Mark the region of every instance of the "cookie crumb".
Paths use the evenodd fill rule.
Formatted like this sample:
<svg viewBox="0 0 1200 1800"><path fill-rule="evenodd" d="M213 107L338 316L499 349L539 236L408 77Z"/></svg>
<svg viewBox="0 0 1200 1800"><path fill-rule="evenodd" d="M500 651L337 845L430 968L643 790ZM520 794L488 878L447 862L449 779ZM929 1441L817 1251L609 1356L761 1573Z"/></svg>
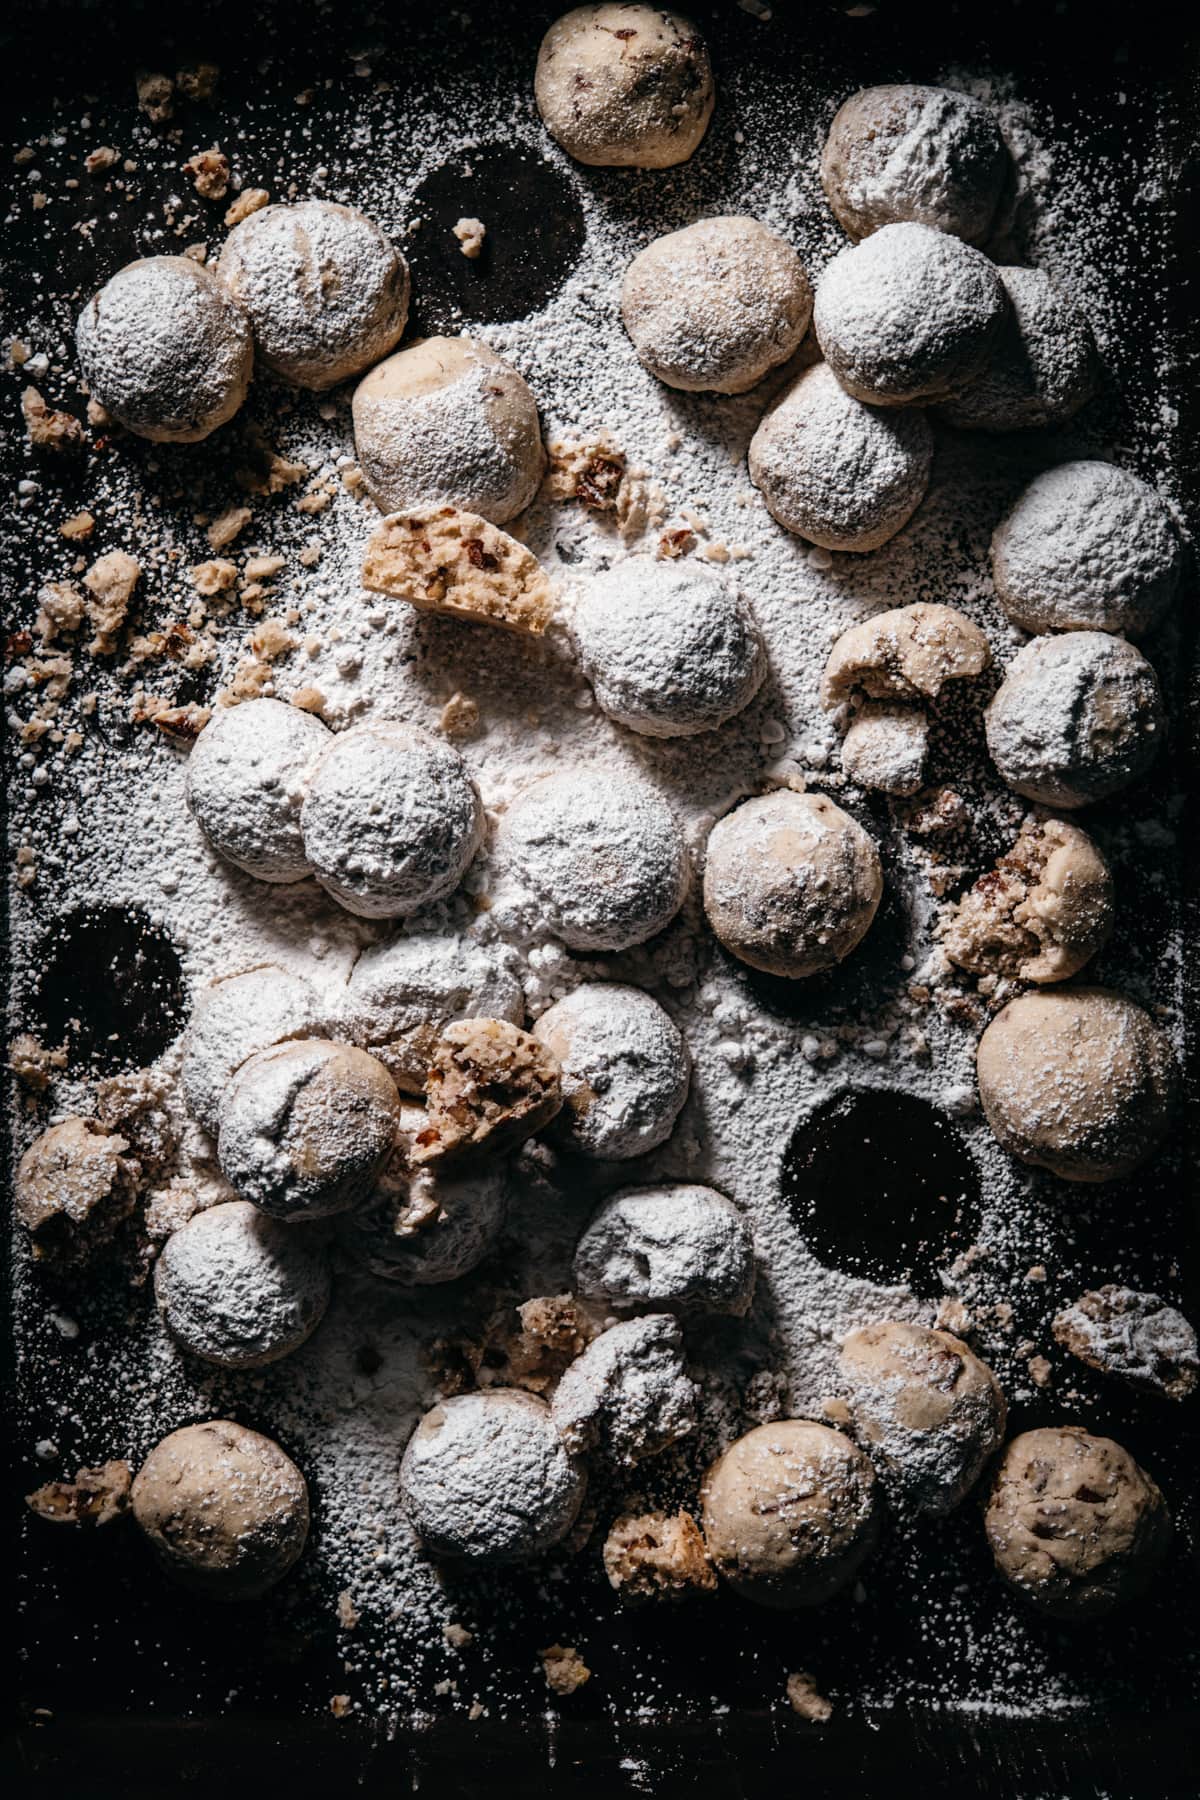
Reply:
<svg viewBox="0 0 1200 1800"><path fill-rule="evenodd" d="M53 1523L87 1527L102 1527L121 1517L128 1508L133 1474L128 1463L121 1460L110 1460L99 1466L81 1468L72 1482L50 1482L26 1496L26 1504L39 1517Z"/></svg>
<svg viewBox="0 0 1200 1800"><path fill-rule="evenodd" d="M81 450L85 444L82 424L70 413L50 409L37 388L30 386L23 390L21 397L21 409L29 439L35 450L59 454Z"/></svg>
<svg viewBox="0 0 1200 1800"><path fill-rule="evenodd" d="M823 1724L830 1720L833 1710L831 1703L820 1694L811 1676L803 1671L797 1671L788 1675L786 1690L788 1701L795 1713L813 1723Z"/></svg>
<svg viewBox="0 0 1200 1800"><path fill-rule="evenodd" d="M270 201L269 191L261 188L250 188L244 190L230 206L224 216L224 224L228 227L234 227L255 212L265 207Z"/></svg>
<svg viewBox="0 0 1200 1800"><path fill-rule="evenodd" d="M217 200L224 198L228 190L230 174L230 164L226 155L215 145L208 149L197 152L182 166L183 172L191 178L197 193L204 199Z"/></svg>
<svg viewBox="0 0 1200 1800"><path fill-rule="evenodd" d="M117 637L125 621L132 596L141 575L141 565L127 552L117 550L105 554L96 560L83 578L91 599L86 603L87 613L95 634L88 647L93 656L112 654L115 650Z"/></svg>
<svg viewBox="0 0 1200 1800"><path fill-rule="evenodd" d="M567 1696L575 1692L590 1679L592 1673L575 1648L554 1644L539 1652L547 1685L552 1692L560 1696Z"/></svg>
<svg viewBox="0 0 1200 1800"><path fill-rule="evenodd" d="M487 229L483 222L473 217L461 217L453 227L453 233L459 242L461 253L466 257L473 260L481 256Z"/></svg>
<svg viewBox="0 0 1200 1800"><path fill-rule="evenodd" d="M208 528L206 535L211 549L218 553L232 543L251 520L252 514L249 508L233 506L228 508L217 517Z"/></svg>
<svg viewBox="0 0 1200 1800"><path fill-rule="evenodd" d="M469 739L479 734L480 716L477 704L471 699L460 692L455 692L444 705L439 720L439 730L447 737L453 740Z"/></svg>
<svg viewBox="0 0 1200 1800"><path fill-rule="evenodd" d="M474 1641L474 1634L463 1626L455 1622L450 1622L443 1627L443 1634L445 1641L450 1648L461 1651L469 1647Z"/></svg>
<svg viewBox="0 0 1200 1800"><path fill-rule="evenodd" d="M661 1511L621 1515L610 1528L601 1553L610 1584L630 1605L656 1599L676 1600L693 1593L714 1591L718 1584L699 1525L691 1514L682 1510L672 1515Z"/></svg>

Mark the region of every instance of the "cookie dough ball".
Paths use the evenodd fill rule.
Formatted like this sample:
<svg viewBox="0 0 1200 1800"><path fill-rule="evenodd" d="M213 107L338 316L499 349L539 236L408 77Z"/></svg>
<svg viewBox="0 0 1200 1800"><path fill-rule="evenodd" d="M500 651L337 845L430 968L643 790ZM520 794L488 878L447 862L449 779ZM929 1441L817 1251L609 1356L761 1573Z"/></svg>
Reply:
<svg viewBox="0 0 1200 1800"><path fill-rule="evenodd" d="M621 315L640 361L657 379L676 389L737 394L749 390L797 348L811 321L813 291L794 248L753 218L733 214L704 219L654 240L630 264L622 285Z"/></svg>
<svg viewBox="0 0 1200 1800"><path fill-rule="evenodd" d="M745 802L716 824L709 838L703 888L704 906L710 925L726 949L753 968L788 978L803 978L835 966L856 947L874 920L884 886L876 844L856 821L823 796L780 790Z"/></svg>
<svg viewBox="0 0 1200 1800"><path fill-rule="evenodd" d="M690 736L718 728L743 709L759 690L768 667L765 647L749 606L735 588L712 569L694 560L662 561L639 555L616 564L587 583L577 601L571 626L580 663L605 713L631 729L651 737Z"/></svg>
<svg viewBox="0 0 1200 1800"><path fill-rule="evenodd" d="M523 1390L498 1388L448 1399L423 1416L410 1439L399 1468L401 1493L408 1517L432 1554L478 1563L499 1564L528 1560L551 1548L568 1533L579 1512L586 1484L582 1466L568 1451L553 1424L547 1404Z"/></svg>
<svg viewBox="0 0 1200 1800"><path fill-rule="evenodd" d="M528 507L538 488L546 463L535 399L521 375L485 344L466 336L438 337L412 344L373 368L356 387L353 400L355 450L371 497L385 514L430 506L453 505L501 525Z"/></svg>
<svg viewBox="0 0 1200 1800"><path fill-rule="evenodd" d="M183 255L142 258L120 269L88 303L76 323L76 345L89 395L124 427L154 442L196 442L232 418L245 399L253 363L253 340L246 316L209 270Z"/></svg>
<svg viewBox="0 0 1200 1800"><path fill-rule="evenodd" d="M1018 979L1040 985L1065 980L1080 970L1107 942L1114 920L1113 880L1108 865L1094 842L1077 827L1059 819L1028 819L1011 850L952 909L941 935L944 952L954 964L975 974Z"/></svg>
<svg viewBox="0 0 1200 1800"><path fill-rule="evenodd" d="M681 1032L666 1011L651 996L635 988L614 983L588 983L554 1004L538 1019L533 1032L559 1059L564 1105L552 1128L552 1135L565 1148L591 1158L622 1160L646 1154L669 1138L689 1091L691 1060Z"/></svg>
<svg viewBox="0 0 1200 1800"><path fill-rule="evenodd" d="M577 7L554 22L541 43L535 75L535 98L545 125L558 144L576 160L589 166L661 169L687 161L702 140L714 106L713 76L707 48L691 22L680 14L647 5L603 4Z"/></svg>
<svg viewBox="0 0 1200 1800"><path fill-rule="evenodd" d="M995 117L981 101L959 92L910 83L865 88L847 99L834 117L821 158L821 179L832 210L848 236L857 241L890 224L905 222L924 225L977 245L984 242L990 232L1010 169L1010 157Z"/></svg>
<svg viewBox="0 0 1200 1800"><path fill-rule="evenodd" d="M768 410L749 444L749 473L773 517L786 529L826 549L864 553L881 547L907 523L927 492L933 456L932 432L924 413L916 408L899 411L866 406L843 388L827 363L820 363L805 371Z"/></svg>
<svg viewBox="0 0 1200 1800"><path fill-rule="evenodd" d="M330 1271L323 1251L310 1234L292 1229L242 1200L220 1204L196 1213L167 1240L155 1267L155 1299L167 1327L182 1348L205 1361L229 1369L258 1368L296 1351L313 1332L325 1314L330 1292Z"/></svg>
<svg viewBox="0 0 1200 1800"><path fill-rule="evenodd" d="M361 1049L314 1038L281 1044L253 1055L242 1066L224 1093L219 1112L218 1157L223 1174L239 1195L270 1215L287 1220L311 1219L344 1212L366 1198L391 1151L400 1117L400 1100L394 1083L382 1064Z"/></svg>
<svg viewBox="0 0 1200 1800"><path fill-rule="evenodd" d="M1101 461L1077 461L1055 467L1034 478L996 529L991 544L992 571L1000 604L1012 622L1028 632L1097 631L1138 635L1151 629L1164 615L1178 591L1183 571L1183 548L1166 505L1155 490L1130 472Z"/></svg>
<svg viewBox="0 0 1200 1800"><path fill-rule="evenodd" d="M292 385L320 392L357 375L387 355L403 334L408 312L410 283L407 263L374 222L355 209L330 202L310 200L293 205L271 205L254 212L233 229L220 255L216 273L250 318L259 364Z"/></svg>
<svg viewBox="0 0 1200 1800"><path fill-rule="evenodd" d="M366 948L357 959L348 982L337 1034L369 1050L383 1063L402 1092L420 1094L423 1090L433 1050L447 1025L465 1018L486 1017L523 1025L525 1010L523 989L496 954L471 939L453 934L415 934Z"/></svg>
<svg viewBox="0 0 1200 1800"><path fill-rule="evenodd" d="M919 224L889 224L862 243L843 250L831 261L818 283L813 322L823 354L840 383L856 398L877 406L929 403L951 398L980 374L1002 331L1008 312L1007 293L995 267L982 253L959 240Z"/></svg>
<svg viewBox="0 0 1200 1800"><path fill-rule="evenodd" d="M304 1551L310 1520L308 1490L300 1470L273 1440L229 1420L212 1420L173 1431L153 1448L133 1482L131 1497L133 1516L165 1571L178 1583L214 1599L235 1601L254 1598L279 1582Z"/></svg>
<svg viewBox="0 0 1200 1800"><path fill-rule="evenodd" d="M879 1523L875 1476L868 1458L842 1433L810 1421L788 1419L757 1427L731 1445L709 1470L702 1486L702 1525L709 1553L720 1574L744 1599L783 1610L820 1604L846 1585L876 1545Z"/></svg>
<svg viewBox="0 0 1200 1800"><path fill-rule="evenodd" d="M456 751L418 730L393 720L359 726L338 735L312 771L300 818L305 850L319 883L345 909L365 917L405 916L449 894L459 883L481 843L484 823L482 801L467 767Z"/></svg>
<svg viewBox="0 0 1200 1800"><path fill-rule="evenodd" d="M461 1172L410 1168L402 1144L387 1163L368 1202L339 1221L338 1241L351 1260L379 1278L407 1287L435 1285L459 1279L477 1267L495 1246L506 1221L510 1184L504 1165L490 1165ZM423 1125L423 1109L405 1106L402 1115L402 1135L413 1139Z"/></svg>
<svg viewBox="0 0 1200 1800"><path fill-rule="evenodd" d="M44 1131L22 1155L14 1180L15 1215L31 1237L34 1261L65 1275L83 1268L94 1254L105 1249L134 1212L142 1170L125 1136L106 1132L100 1122L73 1115Z"/></svg>
<svg viewBox="0 0 1200 1800"><path fill-rule="evenodd" d="M616 1325L601 1333L565 1371L551 1401L551 1417L569 1450L575 1453L597 1452L608 1463L629 1466L656 1454L694 1430L698 1389L686 1372L683 1339L678 1321L670 1314L651 1314Z"/></svg>
<svg viewBox="0 0 1200 1800"><path fill-rule="evenodd" d="M688 887L688 860L682 834L671 809L650 786L632 778L574 770L541 777L521 793L510 806L501 827L501 843L510 871L545 909L546 923L568 947L580 950L620 950L648 940L665 927L680 909Z"/></svg>
<svg viewBox="0 0 1200 1800"><path fill-rule="evenodd" d="M905 1509L941 1516L955 1508L973 1486L991 1456L1003 1440L1007 1409L1004 1396L991 1370L958 1339L943 1331L898 1321L868 1325L849 1334L841 1346L840 1373L848 1391L848 1405L858 1441L870 1453L889 1495Z"/></svg>
<svg viewBox="0 0 1200 1800"><path fill-rule="evenodd" d="M260 698L215 711L194 744L187 766L187 801L211 848L245 872L263 881L286 883L301 880L310 873L300 833L300 809L311 768L330 742L330 733L316 716L274 699Z"/></svg>
<svg viewBox="0 0 1200 1800"><path fill-rule="evenodd" d="M998 271L1010 303L1009 317L979 378L941 408L941 416L960 429L1001 432L1052 427L1068 421L1098 390L1098 356L1090 325L1080 309L1040 270L1021 267L1001 267Z"/></svg>
<svg viewBox="0 0 1200 1800"><path fill-rule="evenodd" d="M183 1041L181 1084L185 1102L193 1118L213 1137L217 1136L220 1101L229 1082L248 1057L284 1040L320 1035L323 1008L316 990L307 980L270 962L216 980L201 992Z"/></svg>
<svg viewBox="0 0 1200 1800"><path fill-rule="evenodd" d="M1029 993L1010 1002L987 1027L977 1049L979 1095L988 1123L999 1142L1012 1156L1073 1181L1100 1182L1126 1175L1145 1161L1160 1144L1169 1126L1179 1076L1169 1040L1142 1007L1115 991L1095 987Z"/></svg>
<svg viewBox="0 0 1200 1800"><path fill-rule="evenodd" d="M740 1316L750 1310L755 1279L754 1244L746 1219L734 1204L712 1188L687 1183L620 1190L601 1205L578 1242L574 1262L575 1290L583 1298L605 1300L618 1307L720 1312Z"/></svg>
<svg viewBox="0 0 1200 1800"><path fill-rule="evenodd" d="M1148 770L1158 753L1165 731L1165 714L1155 670L1132 644L1102 632L1081 630L1056 636L1034 638L1017 653L984 716L988 748L1000 777L1014 792L1049 806L1070 810L1107 797L1132 784Z"/></svg>
<svg viewBox="0 0 1200 1800"><path fill-rule="evenodd" d="M1159 1488L1121 1445L1075 1426L1032 1430L1012 1439L999 1464L984 1515L985 1531L998 1570L1005 1580L1042 1612L1061 1621L1098 1619L1146 1590L1166 1552L1171 1534L1170 1514Z"/></svg>

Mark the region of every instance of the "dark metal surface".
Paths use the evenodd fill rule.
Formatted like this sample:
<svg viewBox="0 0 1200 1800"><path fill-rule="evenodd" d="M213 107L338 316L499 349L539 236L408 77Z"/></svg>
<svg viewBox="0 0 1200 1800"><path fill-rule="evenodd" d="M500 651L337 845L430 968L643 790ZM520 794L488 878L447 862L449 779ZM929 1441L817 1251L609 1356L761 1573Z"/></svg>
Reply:
<svg viewBox="0 0 1200 1800"><path fill-rule="evenodd" d="M1095 1669L1098 1710L1084 1718L1006 1719L900 1706L871 1716L850 1707L821 1731L765 1707L764 1674L789 1655L799 1667L818 1654L832 1686L853 1693L855 1664L889 1631L925 1654L909 1570L883 1571L870 1627L837 1629L812 1619L752 1615L724 1599L706 1616L639 1617L619 1627L691 1667L698 1716L615 1723L610 1714L621 1666L572 1700L568 1717L551 1726L526 1706L473 1724L446 1718L386 1738L358 1722L327 1717L328 1697L343 1685L325 1596L304 1577L237 1614L205 1607L163 1585L129 1532L107 1542L48 1528L26 1536L22 1610L9 1639L29 1647L14 1689L19 1713L4 1763L19 1795L86 1783L90 1796L176 1794L222 1781L234 1795L268 1786L296 1796L346 1788L453 1795L700 1793L719 1797L803 1794L1181 1796L1197 1792L1194 1695L1189 1694L1198 1600L1195 1564L1181 1541L1159 1594L1100 1634L1045 1629L1045 1641L1085 1679ZM239 102L253 107L257 132L295 118L280 102L301 87L331 77L315 129L337 137L325 114L352 116L357 86L347 51L370 44L376 71L399 84L435 52L468 70L472 58L495 57L527 80L538 35L558 7L517 6L451 31L441 8L395 6L372 16L340 7L226 5L181 9L110 2L92 7L32 6L11 22L2 78L13 137L52 131L56 109L97 94L107 116L132 113L132 71L203 55L222 64L222 105L211 126L230 138ZM865 16L778 4L770 37L732 2L693 8L711 39L718 71L744 56L774 59L782 93L792 64L818 54L855 86L900 75L922 79L960 59L1015 68L1031 90L1054 97L1064 126L1115 87L1172 91L1185 121L1195 92L1195 50L1177 21L1154 27L1153 14L1075 4L920 9L882 6ZM419 206L441 225L475 211L496 227L478 265L461 258L444 230L413 244L414 320L419 329L454 328L460 315L510 319L541 303L568 270L584 228L573 195L552 167L498 142L475 151L470 182L451 163L425 181ZM1187 465L1178 473L1194 505L1200 461L1192 324L1197 266L1195 146L1175 138L1176 265L1164 275L1175 325ZM39 271L59 267L85 287L133 254L120 223L81 240L63 206L35 231L24 222L8 246L8 282L16 318ZM1075 1416L1126 1441L1177 1492L1195 1478L1197 1439L1188 1420L1083 1380L1086 1402ZM944 1530L956 1576L978 1587L982 1617L1001 1606L975 1520L967 1511ZM1161 1194L1151 1177L1096 1207L1095 1231L1154 1234ZM30 1468L24 1442L4 1488L4 1519L13 1526ZM1195 707L1175 720L1177 764L1195 770ZM1095 154L1117 149L1130 125L1113 110L1111 146L1098 133ZM1187 1124L1195 1120L1197 1088L1191 1069ZM1192 890L1200 833L1192 811ZM951 1669L960 1646L935 1647ZM1014 1428L1047 1420L1036 1406ZM5 475L19 468L17 450L6 452ZM15 383L3 397L11 421Z"/></svg>

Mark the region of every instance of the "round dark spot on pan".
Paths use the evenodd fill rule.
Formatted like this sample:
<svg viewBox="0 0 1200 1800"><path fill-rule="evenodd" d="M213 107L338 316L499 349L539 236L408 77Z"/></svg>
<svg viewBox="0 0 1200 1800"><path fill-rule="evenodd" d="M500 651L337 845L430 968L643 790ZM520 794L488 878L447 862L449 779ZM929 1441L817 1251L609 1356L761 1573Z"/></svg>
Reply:
<svg viewBox="0 0 1200 1800"><path fill-rule="evenodd" d="M423 222L404 246L413 272L413 301L410 331L420 335L457 333L466 319L487 323L518 320L541 308L566 281L584 246L585 228L579 202L568 176L532 151L492 143L466 152L428 175L413 194L412 215ZM478 217L487 229L480 257L465 257L452 229L461 217Z"/></svg>
<svg viewBox="0 0 1200 1800"><path fill-rule="evenodd" d="M974 1240L981 1194L976 1166L954 1124L926 1102L907 1093L880 1089L846 1090L821 1106L796 1128L781 1165L781 1193L802 1236L818 1260L847 1274L890 1283L904 1280L925 1298L942 1294L940 1271Z"/></svg>
<svg viewBox="0 0 1200 1800"><path fill-rule="evenodd" d="M89 1063L99 1074L148 1065L163 1053L182 1029L186 1018L186 997L180 957L167 934L140 911L96 906L75 911L51 927L39 961L41 972L29 1006L43 1042L52 1047L67 1042L71 1064Z"/></svg>

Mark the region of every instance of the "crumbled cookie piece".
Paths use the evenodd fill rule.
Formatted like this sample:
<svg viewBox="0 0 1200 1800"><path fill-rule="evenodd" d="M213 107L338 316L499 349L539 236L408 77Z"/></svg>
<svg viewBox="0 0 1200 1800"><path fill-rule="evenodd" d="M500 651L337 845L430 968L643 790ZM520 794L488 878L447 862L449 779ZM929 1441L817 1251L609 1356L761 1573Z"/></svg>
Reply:
<svg viewBox="0 0 1200 1800"><path fill-rule="evenodd" d="M128 1463L122 1460L110 1460L99 1466L80 1468L72 1482L55 1481L45 1485L26 1496L26 1503L37 1516L50 1522L87 1527L102 1527L123 1516L128 1509L133 1474Z"/></svg>
<svg viewBox="0 0 1200 1800"><path fill-rule="evenodd" d="M425 1085L426 1109L424 1125L414 1135L411 1159L415 1165L486 1151L491 1154L521 1142L546 1125L563 1106L558 1060L535 1036L504 1020L471 1017L448 1025L433 1048Z"/></svg>
<svg viewBox="0 0 1200 1800"><path fill-rule="evenodd" d="M69 541L81 541L91 536L95 526L95 519L91 512L83 510L72 515L60 525L58 534Z"/></svg>
<svg viewBox="0 0 1200 1800"><path fill-rule="evenodd" d="M297 639L278 618L269 617L263 619L250 637L249 643L254 656L267 663L271 663L290 652L296 645Z"/></svg>
<svg viewBox="0 0 1200 1800"><path fill-rule="evenodd" d="M598 512L616 512L621 485L626 475L626 456L605 434L592 441L566 440L552 444L549 453L548 492L558 500L577 500L590 510Z"/></svg>
<svg viewBox="0 0 1200 1800"><path fill-rule="evenodd" d="M622 1515L610 1529L601 1552L608 1581L626 1603L637 1604L652 1600L678 1600L694 1593L715 1591L718 1582L699 1525L691 1514L682 1510L671 1515L661 1511Z"/></svg>
<svg viewBox="0 0 1200 1800"><path fill-rule="evenodd" d="M170 1084L164 1075L149 1069L139 1069L118 1074L101 1080L95 1089L95 1117L106 1132L118 1134L125 1138L141 1166L143 1176L150 1179L160 1179L173 1161L178 1144L178 1131L169 1108Z"/></svg>
<svg viewBox="0 0 1200 1800"><path fill-rule="evenodd" d="M173 117L175 85L171 77L163 72L137 71L135 82L138 107L152 123L165 123Z"/></svg>
<svg viewBox="0 0 1200 1800"><path fill-rule="evenodd" d="M51 410L36 387L28 386L21 393L21 408L26 429L34 450L58 454L82 449L85 443L83 428L79 420L66 411Z"/></svg>
<svg viewBox="0 0 1200 1800"><path fill-rule="evenodd" d="M820 1694L811 1675L801 1670L789 1674L786 1687L787 1699L794 1712L811 1723L826 1724L832 1716L833 1708L830 1702Z"/></svg>
<svg viewBox="0 0 1200 1800"><path fill-rule="evenodd" d="M183 172L190 177L197 192L203 199L218 200L224 198L228 190L230 174L230 164L226 155L215 145L209 149L196 152L182 167Z"/></svg>
<svg viewBox="0 0 1200 1800"><path fill-rule="evenodd" d="M224 216L224 224L228 227L236 226L252 214L268 205L270 200L269 190L261 188L244 189L227 210Z"/></svg>
<svg viewBox="0 0 1200 1800"><path fill-rule="evenodd" d="M456 1622L449 1622L443 1628L443 1636L446 1643L450 1648L461 1651L469 1647L474 1641L474 1634L464 1627Z"/></svg>
<svg viewBox="0 0 1200 1800"><path fill-rule="evenodd" d="M211 709L194 702L173 706L157 700L144 717L169 739L180 744L193 744L211 717Z"/></svg>
<svg viewBox="0 0 1200 1800"><path fill-rule="evenodd" d="M820 682L821 706L831 711L857 696L878 700L917 702L936 697L948 681L976 677L990 664L990 651L985 634L958 610L940 605L920 603L880 614L847 630L835 642Z"/></svg>
<svg viewBox="0 0 1200 1800"><path fill-rule="evenodd" d="M329 1710L334 1717L339 1720L349 1716L352 1710L352 1699L348 1694L340 1693L332 1696L329 1703Z"/></svg>
<svg viewBox="0 0 1200 1800"><path fill-rule="evenodd" d="M1060 819L1027 819L1011 849L945 914L936 931L951 962L977 975L1016 978L1040 984L1063 980L1078 972L1107 941L1114 919L1113 881L1103 854L1081 829Z"/></svg>
<svg viewBox="0 0 1200 1800"><path fill-rule="evenodd" d="M444 705L439 720L439 730L450 740L464 740L472 738L479 733L480 716L477 704L472 699L456 691Z"/></svg>
<svg viewBox="0 0 1200 1800"><path fill-rule="evenodd" d="M505 532L481 518L452 507L431 507L388 517L368 542L361 576L366 589L405 600L417 608L464 619L487 622L534 635L543 634L553 614L553 592L547 576L530 552Z"/></svg>
<svg viewBox="0 0 1200 1800"><path fill-rule="evenodd" d="M177 70L175 81L178 91L188 100L194 103L203 103L212 98L220 74L219 65L206 61L200 61Z"/></svg>
<svg viewBox="0 0 1200 1800"><path fill-rule="evenodd" d="M53 643L59 635L74 633L81 626L87 609L84 596L74 582L58 581L45 584L38 592L38 607L34 627L44 644Z"/></svg>
<svg viewBox="0 0 1200 1800"><path fill-rule="evenodd" d="M337 1617L339 1626L346 1631L354 1631L360 1622L360 1614L349 1590L342 1590L337 1597Z"/></svg>
<svg viewBox="0 0 1200 1800"><path fill-rule="evenodd" d="M249 508L233 506L226 509L210 524L206 533L209 544L214 553L218 554L232 543L251 520L252 514Z"/></svg>
<svg viewBox="0 0 1200 1800"><path fill-rule="evenodd" d="M190 577L193 586L201 596L211 598L230 589L237 579L238 571L234 563L226 559L215 559L194 566L191 570Z"/></svg>
<svg viewBox="0 0 1200 1800"><path fill-rule="evenodd" d="M140 1164L129 1155L130 1143L122 1136L105 1134L95 1120L73 1115L46 1130L21 1157L15 1181L15 1209L20 1222L31 1236L34 1259L58 1273L71 1274L81 1270L95 1254L108 1248L134 1212L141 1175Z"/></svg>
<svg viewBox="0 0 1200 1800"><path fill-rule="evenodd" d="M42 1094L47 1090L56 1073L66 1068L68 1060L68 1052L65 1044L52 1049L45 1046L30 1033L23 1033L14 1038L8 1048L7 1066L20 1082L33 1093Z"/></svg>
<svg viewBox="0 0 1200 1800"><path fill-rule="evenodd" d="M84 159L85 171L92 176L98 176L106 173L115 166L119 159L119 153L116 148L109 146L98 146L86 155Z"/></svg>
<svg viewBox="0 0 1200 1800"><path fill-rule="evenodd" d="M555 1644L542 1649L539 1653L547 1685L554 1694L565 1697L575 1692L591 1678L591 1671L575 1648Z"/></svg>
<svg viewBox="0 0 1200 1800"><path fill-rule="evenodd" d="M87 613L95 634L88 647L93 656L113 654L117 646L117 638L126 618L131 599L141 575L140 563L126 552L117 549L98 558L84 576L84 584L91 597L87 603Z"/></svg>
<svg viewBox="0 0 1200 1800"><path fill-rule="evenodd" d="M163 1187L154 1190L147 1195L143 1209L143 1224L147 1236L152 1243L162 1243L185 1224L201 1206L200 1197L194 1185L183 1177L174 1177Z"/></svg>
<svg viewBox="0 0 1200 1800"><path fill-rule="evenodd" d="M1082 1362L1103 1373L1114 1375L1141 1390L1174 1400L1190 1398L1200 1382L1197 1335L1185 1316L1158 1296L1111 1284L1083 1295L1052 1320L1054 1339Z"/></svg>
<svg viewBox="0 0 1200 1800"><path fill-rule="evenodd" d="M453 233L459 242L461 253L466 257L473 260L481 255L484 245L487 229L483 222L473 217L461 217L453 227Z"/></svg>

